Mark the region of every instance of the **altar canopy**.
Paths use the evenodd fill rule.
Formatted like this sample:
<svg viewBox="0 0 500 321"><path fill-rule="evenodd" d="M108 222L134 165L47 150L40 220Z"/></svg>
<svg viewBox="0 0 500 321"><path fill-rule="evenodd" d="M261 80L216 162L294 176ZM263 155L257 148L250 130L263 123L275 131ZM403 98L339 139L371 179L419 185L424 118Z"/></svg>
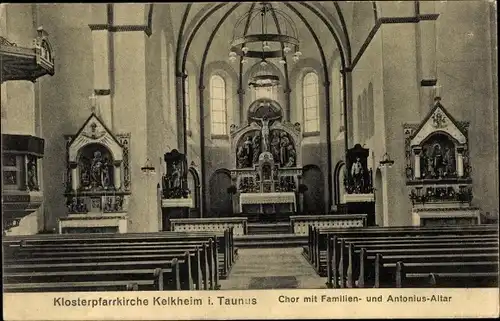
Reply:
<svg viewBox="0 0 500 321"><path fill-rule="evenodd" d="M234 210L238 212L294 212L296 208L296 195L302 170L300 158L300 152L301 132L299 123L292 124L282 120L282 110L278 103L269 99L259 99L250 106L248 116L248 125L238 128L231 126L231 149L236 156L232 160L233 166L231 170L231 176L233 183ZM262 204L282 204L271 208Z"/></svg>

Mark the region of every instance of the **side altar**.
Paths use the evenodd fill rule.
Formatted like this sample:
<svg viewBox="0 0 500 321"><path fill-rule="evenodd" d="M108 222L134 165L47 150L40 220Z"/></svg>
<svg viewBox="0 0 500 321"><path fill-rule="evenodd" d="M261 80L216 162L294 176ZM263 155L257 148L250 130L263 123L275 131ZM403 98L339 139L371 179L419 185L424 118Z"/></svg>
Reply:
<svg viewBox="0 0 500 321"><path fill-rule="evenodd" d="M113 134L96 114L92 113L78 132L74 135L66 135L66 158L67 166L65 174L65 192L67 211L67 216L59 219L59 233L126 233L128 222L128 203L130 195L130 177L129 158L130 134Z"/></svg>
<svg viewBox="0 0 500 321"><path fill-rule="evenodd" d="M193 199L191 196L191 192L187 186L187 163L186 156L174 149L170 152L164 154L165 168L165 173L162 177L161 192L161 206L162 216L161 221L162 230L167 231L171 229L170 219L184 219L188 218L189 209L194 207Z"/></svg>
<svg viewBox="0 0 500 321"><path fill-rule="evenodd" d="M472 205L473 197L471 160L469 156L468 121L456 121L448 112L441 103L441 99L436 96L434 106L421 124L404 124L407 186L410 199L412 203L412 225L417 226L448 225L462 224L467 225L481 224L480 209Z"/></svg>
<svg viewBox="0 0 500 321"><path fill-rule="evenodd" d="M248 112L248 125L238 128L231 126L231 151L237 156L232 158L231 180L233 184L228 192L232 193L233 201L233 213L259 213L263 214L284 213L292 213L297 211L299 202L298 189L302 173L300 149L302 136L299 123L292 124L288 122L282 121L282 111L280 106L274 101L267 99L260 99L253 103Z"/></svg>

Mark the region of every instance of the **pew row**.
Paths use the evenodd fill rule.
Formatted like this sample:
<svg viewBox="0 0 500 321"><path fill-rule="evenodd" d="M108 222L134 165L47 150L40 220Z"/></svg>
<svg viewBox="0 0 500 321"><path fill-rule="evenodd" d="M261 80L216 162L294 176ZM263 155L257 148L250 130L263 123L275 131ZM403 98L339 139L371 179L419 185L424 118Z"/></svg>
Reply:
<svg viewBox="0 0 500 321"><path fill-rule="evenodd" d="M416 228L379 228L331 230L310 229L309 244L304 250L304 255L321 275L327 276L327 286L332 287L383 287L449 286L451 284L461 287L494 286L498 285L498 228L494 226L484 226L462 227ZM318 244L323 240L327 244Z"/></svg>

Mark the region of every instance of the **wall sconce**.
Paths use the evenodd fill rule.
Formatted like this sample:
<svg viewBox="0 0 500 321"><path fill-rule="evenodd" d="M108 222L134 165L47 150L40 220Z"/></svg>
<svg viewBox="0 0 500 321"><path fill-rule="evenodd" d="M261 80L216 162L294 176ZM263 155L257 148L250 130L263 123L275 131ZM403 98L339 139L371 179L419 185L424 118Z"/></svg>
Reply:
<svg viewBox="0 0 500 321"><path fill-rule="evenodd" d="M148 174L151 173L155 173L155 168L152 164L149 158L147 158L146 162L142 168L141 166L141 171L144 173Z"/></svg>
<svg viewBox="0 0 500 321"><path fill-rule="evenodd" d="M383 156L381 161L379 162L381 167L385 167L389 168L393 166L394 162L395 161L391 159L387 152L383 155Z"/></svg>

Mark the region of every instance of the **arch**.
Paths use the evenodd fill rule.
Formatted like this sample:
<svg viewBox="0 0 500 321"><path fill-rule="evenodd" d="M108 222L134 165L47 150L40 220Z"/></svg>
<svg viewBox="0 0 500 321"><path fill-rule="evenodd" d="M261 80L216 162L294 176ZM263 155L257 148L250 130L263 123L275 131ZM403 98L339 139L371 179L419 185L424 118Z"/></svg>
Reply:
<svg viewBox="0 0 500 321"><path fill-rule="evenodd" d="M145 23L146 29L145 31L148 36L151 36L152 32L153 11L154 4L152 3L144 5L146 6L146 10L144 10L145 16Z"/></svg>
<svg viewBox="0 0 500 321"><path fill-rule="evenodd" d="M375 224L378 226L383 226L384 224L384 199L383 195L384 191L383 188L382 173L380 168L377 168L376 172L375 173L374 188L375 206Z"/></svg>
<svg viewBox="0 0 500 321"><path fill-rule="evenodd" d="M230 172L228 169L223 168L221 169L217 169L211 176L209 180L209 185L207 186L210 199L210 209L209 216L214 217L223 217L232 215L232 196L228 192L228 188L231 187L232 183Z"/></svg>
<svg viewBox="0 0 500 321"><path fill-rule="evenodd" d="M323 68L324 86L327 90L325 90L325 101L322 105L326 106L325 115L328 129L330 126L330 84L325 54L320 41L316 33L308 21L294 5L287 3L282 4L292 11L300 20L305 26L313 38L319 53L322 63ZM237 3L227 10L222 16L216 25L207 41L200 66L200 91L204 88L203 80L205 72L205 63L214 37L220 27L229 16L240 4ZM316 8L304 3L298 4L310 11L320 19L329 30L341 53L342 69L347 70L349 62L346 62L346 58L344 52L343 44L339 37L340 32L334 30L331 24ZM193 22L193 30L189 35L184 52L183 65L185 62L185 58L190 49L191 43L199 30L208 18L225 5L224 3L211 6L208 5L203 8L200 21ZM331 164L331 135L330 130L326 131L327 151L328 180L329 190L331 190L332 177ZM200 136L204 136L203 114L204 104L200 93L200 108L202 112L200 114ZM204 158L204 144L201 144L200 153L201 158ZM333 201L329 195L329 205ZM206 177L202 175L203 181ZM189 25L186 31L191 27Z"/></svg>
<svg viewBox="0 0 500 321"><path fill-rule="evenodd" d="M374 21L375 25L377 23L379 14L378 13L377 1L372 1L372 5L374 17Z"/></svg>
<svg viewBox="0 0 500 321"><path fill-rule="evenodd" d="M249 120L252 114L253 116L259 109L268 107L269 112L270 110L273 114L275 114L270 117L275 116L279 115L279 116L283 117L283 110L281 106L277 101L269 99L263 98L256 100L249 106L247 113L247 119L249 124L250 122ZM257 117L262 117L262 115L258 115ZM261 107L264 103L265 107Z"/></svg>
<svg viewBox="0 0 500 321"><path fill-rule="evenodd" d="M317 165L313 164L309 164L303 167L302 183L307 187L307 191L304 192L303 202L303 206L302 206L304 214L325 214L324 183L324 176L321 170Z"/></svg>
<svg viewBox="0 0 500 321"><path fill-rule="evenodd" d="M197 169L191 166L188 170L188 188L190 189L193 200L194 208L191 210L190 217L201 217L200 209L201 205L201 193L200 195L201 190L200 188L201 183L199 174ZM192 186L189 186L191 182Z"/></svg>
<svg viewBox="0 0 500 321"><path fill-rule="evenodd" d="M334 174L334 204L338 206L338 205L342 203L342 199L341 199L343 192L343 179L344 173L345 163L342 159L335 165Z"/></svg>

